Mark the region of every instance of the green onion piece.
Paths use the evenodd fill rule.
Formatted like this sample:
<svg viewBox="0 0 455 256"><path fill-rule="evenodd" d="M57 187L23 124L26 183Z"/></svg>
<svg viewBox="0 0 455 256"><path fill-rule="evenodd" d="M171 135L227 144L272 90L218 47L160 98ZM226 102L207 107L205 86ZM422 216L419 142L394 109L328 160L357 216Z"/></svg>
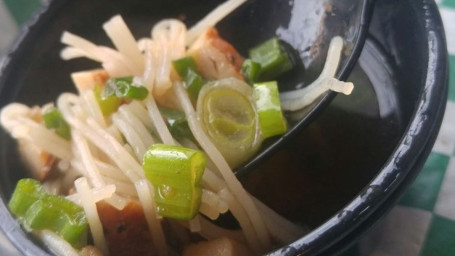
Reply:
<svg viewBox="0 0 455 256"><path fill-rule="evenodd" d="M79 248L83 247L87 241L87 233L88 223L83 208L68 200L60 196L49 195L45 195L30 206L23 218L26 225L34 230L42 230L47 229L52 231L59 235L74 247Z"/></svg>
<svg viewBox="0 0 455 256"><path fill-rule="evenodd" d="M18 182L10 200L8 206L12 213L17 216L23 216L31 205L36 201L46 194L39 181L32 179L22 179L18 181Z"/></svg>
<svg viewBox="0 0 455 256"><path fill-rule="evenodd" d="M38 230L48 229L58 234L76 248L81 248L87 243L87 237L88 223L83 210L81 207L63 197L51 195L46 193L39 181L31 179L23 179L18 182L8 205L12 213L21 219L26 226L31 229Z"/></svg>
<svg viewBox="0 0 455 256"><path fill-rule="evenodd" d="M159 109L161 114L164 118L166 121L170 131L173 136L174 137L178 139L187 138L189 138L195 141L194 137L189 127L185 113L179 110L160 106Z"/></svg>
<svg viewBox="0 0 455 256"><path fill-rule="evenodd" d="M246 59L243 63L242 65L241 72L244 77L245 77L249 84L252 84L258 81L260 74L261 70L261 66L259 63L255 62L250 59Z"/></svg>
<svg viewBox="0 0 455 256"><path fill-rule="evenodd" d="M123 81L121 81L116 83L117 87L115 93L116 96L120 98L134 99L139 100L143 100L147 97L149 92L148 91L145 87L141 86L136 86Z"/></svg>
<svg viewBox="0 0 455 256"><path fill-rule="evenodd" d="M43 118L45 126L49 129L50 129L54 130L56 134L67 140L70 140L71 136L71 129L67 122L64 119L61 113L57 108L53 107L54 108L51 108L43 114Z"/></svg>
<svg viewBox="0 0 455 256"><path fill-rule="evenodd" d="M117 86L117 83L122 82L126 82L124 83L131 84L133 81L133 77L131 76L126 76L128 77L109 78L106 82L104 86L103 91L101 95L102 98L107 98L107 97L115 95Z"/></svg>
<svg viewBox="0 0 455 256"><path fill-rule="evenodd" d="M159 215L166 217L185 220L192 219L198 212L201 200L202 192L200 185L200 181L205 170L206 160L202 152L187 148L176 146L160 144L155 144L146 152L143 161L143 167L146 177L152 184L154 188L154 198L157 205L157 211Z"/></svg>
<svg viewBox="0 0 455 256"><path fill-rule="evenodd" d="M256 153L262 140L259 125L255 108L255 102L253 94L253 88L246 83L235 78L229 78L207 83L202 89L198 99L197 106L198 119L206 133L217 148L227 161L231 168L235 168L244 162L255 153Z"/></svg>
<svg viewBox="0 0 455 256"><path fill-rule="evenodd" d="M113 94L108 95L110 94L105 93L103 96L102 88L100 85L96 85L94 89L94 94L97 101L104 116L108 116L116 111L121 104L122 100Z"/></svg>
<svg viewBox="0 0 455 256"><path fill-rule="evenodd" d="M255 62L259 63L261 67L261 71L259 77L260 81L263 81L277 78L280 75L292 69L293 65L291 60L287 53L284 49L279 39L275 37L253 48L249 52L250 59Z"/></svg>
<svg viewBox="0 0 455 256"><path fill-rule="evenodd" d="M101 95L102 99L106 99L107 98L115 95L119 98L126 99L132 99L141 100L145 99L148 95L149 91L145 87L133 84L133 77L121 77L119 78L111 78L105 83L103 91Z"/></svg>
<svg viewBox="0 0 455 256"><path fill-rule="evenodd" d="M257 111L258 111L259 121L263 137L266 138L273 136L282 134L286 132L287 128L286 122L281 109L281 105L279 96L277 83L275 80L271 82L267 82L254 84L254 92Z"/></svg>
<svg viewBox="0 0 455 256"><path fill-rule="evenodd" d="M198 71L197 65L193 57L184 57L173 61L172 63L174 68L180 76L180 77L184 78L187 74L188 70L192 70L196 72L196 73L200 73Z"/></svg>
<svg viewBox="0 0 455 256"><path fill-rule="evenodd" d="M203 85L204 85L204 81L202 77L194 71L192 69L188 69L188 71L184 79L186 86L187 90L192 98L196 100Z"/></svg>
<svg viewBox="0 0 455 256"><path fill-rule="evenodd" d="M197 65L195 61L192 57L186 57L173 61L173 66L184 82L185 82L187 90L192 98L195 100L198 98L199 93L201 89L204 84L204 80L200 74L198 70Z"/></svg>

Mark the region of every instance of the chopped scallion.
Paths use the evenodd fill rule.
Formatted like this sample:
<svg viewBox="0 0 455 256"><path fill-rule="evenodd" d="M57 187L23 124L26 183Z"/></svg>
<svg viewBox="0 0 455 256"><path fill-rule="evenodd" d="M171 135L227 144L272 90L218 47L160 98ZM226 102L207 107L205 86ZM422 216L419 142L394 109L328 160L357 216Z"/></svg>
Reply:
<svg viewBox="0 0 455 256"><path fill-rule="evenodd" d="M259 121L263 137L266 138L273 136L282 134L286 132L287 128L286 122L282 112L277 83L276 81L269 82L259 83L254 84L254 93L257 111L259 117Z"/></svg>
<svg viewBox="0 0 455 256"><path fill-rule="evenodd" d="M176 146L160 144L154 144L145 154L143 161L143 167L146 176L153 186L155 194L154 198L157 205L157 211L159 215L172 218L185 220L192 219L198 212L201 200L202 190L199 184L205 169L206 161L202 152L187 148Z"/></svg>
<svg viewBox="0 0 455 256"><path fill-rule="evenodd" d="M60 196L50 195L46 195L32 204L24 216L24 221L31 229L38 230L48 229L53 231L75 247L80 248L86 244L88 223L82 208L74 203Z"/></svg>
<svg viewBox="0 0 455 256"><path fill-rule="evenodd" d="M159 109L161 114L164 118L166 121L170 131L173 136L178 139L183 138L189 138L194 140L192 141L195 141L192 133L189 127L185 113L179 110L160 106Z"/></svg>
<svg viewBox="0 0 455 256"><path fill-rule="evenodd" d="M204 80L200 74L198 70L197 65L195 61L192 57L185 57L180 59L173 61L173 66L186 85L187 90L192 98L196 100L202 87L204 84Z"/></svg>
<svg viewBox="0 0 455 256"><path fill-rule="evenodd" d="M149 92L148 91L145 87L141 86L135 86L129 83L122 81L118 82L117 83L117 87L115 93L116 96L120 98L143 100L147 97Z"/></svg>
<svg viewBox="0 0 455 256"><path fill-rule="evenodd" d="M82 208L74 203L60 196L51 195L46 193L39 181L31 179L23 179L18 182L8 205L12 213L21 219L26 226L31 229L38 230L48 229L59 235L73 246L77 248L83 247L87 241L87 237L88 223Z"/></svg>
<svg viewBox="0 0 455 256"><path fill-rule="evenodd" d="M47 128L50 129L54 130L56 134L57 134L68 141L71 137L71 129L70 127L63 117L61 113L57 108L53 107L45 112L42 117L43 117L44 123Z"/></svg>
<svg viewBox="0 0 455 256"><path fill-rule="evenodd" d="M186 86L188 92L193 99L197 99L200 91L203 85L204 85L204 81L202 77L197 73L191 69L189 69L184 79Z"/></svg>
<svg viewBox="0 0 455 256"><path fill-rule="evenodd" d="M249 56L251 60L260 64L261 68L259 78L260 81L264 81L277 78L280 75L292 69L293 68L293 64L288 54L285 50L279 39L275 37L253 48L249 52Z"/></svg>
<svg viewBox="0 0 455 256"><path fill-rule="evenodd" d="M113 94L109 94L105 93L102 92L102 86L100 85L96 85L94 89L94 94L100 108L104 116L108 116L117 110L120 105L122 101L122 100Z"/></svg>
<svg viewBox="0 0 455 256"><path fill-rule="evenodd" d="M119 98L124 99L132 99L141 100L145 99L148 95L148 91L145 87L138 85L134 85L132 77L121 77L119 78L111 78L105 83L103 91L101 95L103 99L104 98L110 97L115 95Z"/></svg>
<svg viewBox="0 0 455 256"><path fill-rule="evenodd" d="M196 73L200 73L198 71L197 65L193 57L184 57L173 61L172 63L174 68L181 77L184 78L187 74L188 70L192 70L196 72Z"/></svg>
<svg viewBox="0 0 455 256"><path fill-rule="evenodd" d="M23 216L31 205L36 201L46 194L39 181L32 179L22 179L18 181L18 182L10 200L8 204L9 208L13 214L19 216Z"/></svg>
<svg viewBox="0 0 455 256"><path fill-rule="evenodd" d="M258 81L260 74L261 70L261 66L259 63L255 62L250 59L247 59L243 62L241 71L243 76L245 77L249 84L252 84Z"/></svg>

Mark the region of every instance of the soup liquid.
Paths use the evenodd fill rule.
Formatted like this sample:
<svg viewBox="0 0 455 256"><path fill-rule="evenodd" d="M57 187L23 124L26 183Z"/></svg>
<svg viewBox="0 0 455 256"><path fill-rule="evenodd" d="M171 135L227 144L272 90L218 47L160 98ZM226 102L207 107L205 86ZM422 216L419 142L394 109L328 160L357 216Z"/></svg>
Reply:
<svg viewBox="0 0 455 256"><path fill-rule="evenodd" d="M334 215L360 192L378 173L397 143L404 130L404 126L397 109L397 100L393 91L394 78L379 51L372 43L368 42L358 64L349 78L355 85L354 92L350 96L339 95L335 98L328 108L295 139L245 178L242 182L250 192L279 213L296 222L305 225L311 229L315 228Z"/></svg>

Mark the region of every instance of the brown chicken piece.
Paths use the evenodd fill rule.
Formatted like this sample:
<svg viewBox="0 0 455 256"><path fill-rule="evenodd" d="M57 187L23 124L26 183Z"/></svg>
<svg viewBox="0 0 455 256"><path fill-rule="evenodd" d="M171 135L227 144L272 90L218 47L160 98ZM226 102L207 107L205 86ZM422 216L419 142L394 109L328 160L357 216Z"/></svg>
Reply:
<svg viewBox="0 0 455 256"><path fill-rule="evenodd" d="M153 245L152 238L144 215L142 206L136 202L131 202L122 210L118 210L109 204L104 202L97 203L97 208L103 227L108 248L111 256L124 256L131 255L152 256L157 255L155 247Z"/></svg>
<svg viewBox="0 0 455 256"><path fill-rule="evenodd" d="M95 70L91 70L76 72L71 74L71 79L72 77L73 82L80 93L81 92L87 90L92 90L97 84L104 85L109 78L109 74L103 69L93 69Z"/></svg>
<svg viewBox="0 0 455 256"><path fill-rule="evenodd" d="M206 30L194 43L187 53L194 58L202 75L209 80L215 80L223 78L235 77L244 81L244 79L240 72L243 61L242 57L232 45L220 37L218 31L212 27Z"/></svg>

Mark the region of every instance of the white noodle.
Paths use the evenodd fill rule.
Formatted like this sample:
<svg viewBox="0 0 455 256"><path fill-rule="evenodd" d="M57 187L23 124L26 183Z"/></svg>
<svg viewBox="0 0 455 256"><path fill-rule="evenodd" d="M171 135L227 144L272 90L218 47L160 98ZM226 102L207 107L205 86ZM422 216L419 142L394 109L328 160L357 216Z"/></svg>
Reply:
<svg viewBox="0 0 455 256"><path fill-rule="evenodd" d="M126 121L117 113L116 113L112 115L112 120L115 125L116 125L123 135L133 150L136 156L137 160L141 161L143 156L144 156L146 150L146 146L143 142L141 138L136 132L132 126Z"/></svg>
<svg viewBox="0 0 455 256"><path fill-rule="evenodd" d="M152 30L152 38L161 42L169 48L169 56L171 60L178 59L184 57L186 51L185 42L185 37L187 32L186 27L181 21L174 19L164 19L155 25Z"/></svg>
<svg viewBox="0 0 455 256"><path fill-rule="evenodd" d="M189 230L194 233L200 232L201 231L201 227L199 219L199 217L197 214L194 218L188 221L189 225Z"/></svg>
<svg viewBox="0 0 455 256"><path fill-rule="evenodd" d="M153 95L160 96L164 95L167 90L172 87L172 83L170 79L171 64L170 53L170 49L166 46L164 42L156 41L152 49L154 49L153 54L155 58L153 69L155 70L155 82L153 88Z"/></svg>
<svg viewBox="0 0 455 256"><path fill-rule="evenodd" d="M138 102L138 101L134 101L132 102L126 106L123 107L126 108L130 110L130 113L134 114L136 118L138 118L146 127L146 128L150 130L154 128L152 122L152 121L149 117L147 110L144 106L144 105Z"/></svg>
<svg viewBox="0 0 455 256"><path fill-rule="evenodd" d="M118 168L105 162L97 160L95 160L95 162L101 174L102 175L119 181L126 182L129 180L127 176Z"/></svg>
<svg viewBox="0 0 455 256"><path fill-rule="evenodd" d="M137 41L137 45L140 51L143 52L146 50L147 46L147 44L148 44L152 42L151 38L144 37L146 38L142 38Z"/></svg>
<svg viewBox="0 0 455 256"><path fill-rule="evenodd" d="M199 208L199 212L201 213L212 220L216 220L219 217L220 213L214 208L210 205L205 203L206 202L201 202L201 204Z"/></svg>
<svg viewBox="0 0 455 256"><path fill-rule="evenodd" d="M111 184L116 186L116 193L127 196L128 197L133 197L137 198L138 196L136 189L133 184L132 185L130 181L126 182L116 180L108 176L103 176L103 179L107 182L105 183Z"/></svg>
<svg viewBox="0 0 455 256"><path fill-rule="evenodd" d="M131 32L128 28L123 19L120 15L116 15L103 25L103 28L117 49L121 53L133 62L135 68L133 74L138 75L142 74L144 69L144 61L143 57Z"/></svg>
<svg viewBox="0 0 455 256"><path fill-rule="evenodd" d="M237 220L241 227L247 241L250 247L257 253L262 253L266 248L261 243L252 223L243 207L241 206L239 201L226 189L224 189L219 192L221 198L228 203L231 212Z"/></svg>
<svg viewBox="0 0 455 256"><path fill-rule="evenodd" d="M82 106L86 107L88 111L85 111L93 118L103 127L107 126L106 125L106 122L104 118L103 114L99 105L95 98L94 91L92 90L87 90L81 93L81 98L84 102L86 104L82 104Z"/></svg>
<svg viewBox="0 0 455 256"><path fill-rule="evenodd" d="M103 187L97 188L92 189L91 192L92 200L96 203L105 199L109 198L114 194L116 190L116 186L111 184L112 185L107 185ZM66 199L70 200L77 204L82 206L82 201L81 197L78 192L68 196L66 196Z"/></svg>
<svg viewBox="0 0 455 256"><path fill-rule="evenodd" d="M102 128L98 126L98 124L89 118L87 121L88 126L91 128L92 132L96 134L102 138L107 142L103 145L96 145L101 149L108 147L112 147L115 152L111 157L112 160L118 164L121 169L126 168L132 171L140 177L143 177L144 175L141 165L114 139L111 135L105 132Z"/></svg>
<svg viewBox="0 0 455 256"><path fill-rule="evenodd" d="M340 37L334 37L331 41L328 52L326 61L323 70L318 78L312 83L306 87L301 89L282 93L280 94L281 102L283 110L293 111L301 109L309 105L323 94L329 90L332 90L337 92L341 92L348 95L353 91L353 84L340 81L334 78L338 67L343 46L343 39Z"/></svg>
<svg viewBox="0 0 455 256"><path fill-rule="evenodd" d="M81 198L82 206L84 209L90 228L95 245L105 256L109 255L109 253L104 235L102 224L99 217L96 206L94 199L93 201L93 196L90 189L86 179L83 177L75 180L75 187Z"/></svg>
<svg viewBox="0 0 455 256"><path fill-rule="evenodd" d="M27 116L31 110L27 107L19 103L15 103L9 105L2 109L1 116L1 121L3 125L12 135L15 139L25 139L31 142L43 150L61 159L69 161L72 157L70 143L52 131L46 128L43 124L38 124Z"/></svg>
<svg viewBox="0 0 455 256"><path fill-rule="evenodd" d="M81 136L77 130L72 131L73 140L74 144L78 153L80 154L84 171L91 184L96 188L100 187L105 186L105 184L99 172L97 167L94 162L93 156L90 153L86 140Z"/></svg>
<svg viewBox="0 0 455 256"><path fill-rule="evenodd" d="M215 26L215 25L234 10L247 1L245 0L228 0L214 9L200 21L189 30L187 34L186 44L191 45L207 28Z"/></svg>
<svg viewBox="0 0 455 256"><path fill-rule="evenodd" d="M129 105L124 105L119 108L118 112L125 122L126 122L137 132L146 148L147 148L153 144L154 144L154 142L153 138L150 133L144 125L137 116L138 114L134 113L134 109L133 109L129 106L132 104L127 104Z"/></svg>
<svg viewBox="0 0 455 256"><path fill-rule="evenodd" d="M175 145L175 142L171 134L168 129L166 124L159 110L153 97L149 97L147 100L147 108L149 112L149 116L154 124L159 135L163 143L171 145Z"/></svg>
<svg viewBox="0 0 455 256"><path fill-rule="evenodd" d="M102 62L105 70L112 76L125 76L132 73L134 70L134 64L128 59L120 53L108 47L98 46L83 38L66 31L62 35L61 42L70 46L76 49L78 49L79 53L84 53L84 56L95 61ZM62 53L61 58L65 57Z"/></svg>
<svg viewBox="0 0 455 256"><path fill-rule="evenodd" d="M142 79L143 80L143 84L148 90L153 92L154 91L154 87L156 76L156 63L157 61L155 52L157 51L157 47L156 43L151 40L147 40L145 43L144 50L145 57L144 72Z"/></svg>
<svg viewBox="0 0 455 256"><path fill-rule="evenodd" d="M65 118L69 124L76 129L78 129L82 135L95 145L103 152L114 162L118 165L124 174L133 182L139 179L143 174L140 166L114 137L100 127L99 127L97 123L88 119L86 124L74 117L71 112L71 104L77 104L77 98L75 95L64 93L57 99L57 105Z"/></svg>
<svg viewBox="0 0 455 256"><path fill-rule="evenodd" d="M84 51L78 48L72 47L66 47L61 51L60 55L63 60L69 60L77 58L86 57L88 57Z"/></svg>

